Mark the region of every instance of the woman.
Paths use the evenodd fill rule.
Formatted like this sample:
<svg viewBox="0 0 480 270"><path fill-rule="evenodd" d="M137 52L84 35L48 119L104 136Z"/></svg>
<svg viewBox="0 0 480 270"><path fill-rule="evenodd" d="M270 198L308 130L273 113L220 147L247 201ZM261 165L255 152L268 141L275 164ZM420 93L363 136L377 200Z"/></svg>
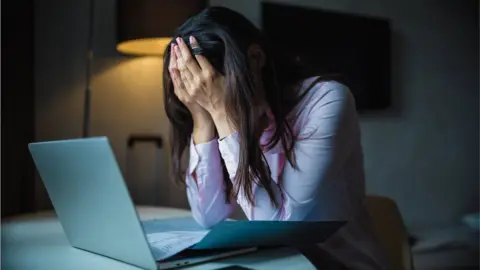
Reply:
<svg viewBox="0 0 480 270"><path fill-rule="evenodd" d="M176 37L165 51L164 70L165 109L172 124L171 148L172 152L172 171L177 180L186 182L188 199L195 219L201 225L208 228L227 218L239 206L250 220L306 221L311 220L347 220L348 224L323 245L327 251L351 269L385 269L384 258L375 241L363 201L365 193L362 149L360 142L360 132L353 98L347 87L337 82L310 76L295 62L275 52L258 29L240 14L223 7L212 7L191 18L178 29ZM181 156L188 145L190 156L186 176L182 176Z"/></svg>

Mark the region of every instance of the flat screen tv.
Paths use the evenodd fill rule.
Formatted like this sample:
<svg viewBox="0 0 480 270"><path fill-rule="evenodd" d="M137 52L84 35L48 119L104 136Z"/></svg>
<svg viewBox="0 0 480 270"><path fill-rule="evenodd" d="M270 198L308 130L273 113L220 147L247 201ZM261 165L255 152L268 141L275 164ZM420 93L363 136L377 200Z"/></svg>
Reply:
<svg viewBox="0 0 480 270"><path fill-rule="evenodd" d="M320 75L325 74L340 74L344 83L348 85L355 97L357 110L362 112L373 110L380 110L388 108L391 103L391 80L390 39L391 33L389 20L311 8L298 7L290 5L267 3L262 3L262 13L261 28L274 46L279 46L281 49L304 62Z"/></svg>

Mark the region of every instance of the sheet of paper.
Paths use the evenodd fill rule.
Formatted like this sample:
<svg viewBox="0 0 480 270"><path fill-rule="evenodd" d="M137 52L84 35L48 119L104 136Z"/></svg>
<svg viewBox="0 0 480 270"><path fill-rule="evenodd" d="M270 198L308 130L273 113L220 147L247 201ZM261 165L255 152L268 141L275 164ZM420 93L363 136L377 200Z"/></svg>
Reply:
<svg viewBox="0 0 480 270"><path fill-rule="evenodd" d="M172 256L184 250L185 250L201 241L206 235L210 231L206 230L204 231L176 231L162 232L147 234L147 239L152 249L152 253L157 261L163 260Z"/></svg>

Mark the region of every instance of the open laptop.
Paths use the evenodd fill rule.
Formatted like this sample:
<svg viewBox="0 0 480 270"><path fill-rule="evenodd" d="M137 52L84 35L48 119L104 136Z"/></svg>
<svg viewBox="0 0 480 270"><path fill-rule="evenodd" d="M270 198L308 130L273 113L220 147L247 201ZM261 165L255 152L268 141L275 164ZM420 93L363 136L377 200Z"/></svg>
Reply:
<svg viewBox="0 0 480 270"><path fill-rule="evenodd" d="M155 261L144 231L109 142L106 137L67 140L33 143L29 144L29 149L65 233L70 243L74 247L111 258L146 269L166 269L205 262L253 251L254 249L237 249L213 252L197 252L182 254L160 262Z"/></svg>

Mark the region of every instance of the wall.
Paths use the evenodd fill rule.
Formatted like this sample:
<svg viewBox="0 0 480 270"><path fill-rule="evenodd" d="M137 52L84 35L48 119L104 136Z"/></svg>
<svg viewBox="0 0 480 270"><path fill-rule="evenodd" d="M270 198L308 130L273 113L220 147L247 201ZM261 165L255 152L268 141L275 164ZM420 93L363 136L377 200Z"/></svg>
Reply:
<svg viewBox="0 0 480 270"><path fill-rule="evenodd" d="M95 1L94 46L95 59L93 65L91 123L90 136L108 136L122 170L125 174L134 175L127 180L137 203L171 205L187 207L185 193L170 185L166 178L167 156L164 151L158 153L149 145L139 145L129 156L131 160L128 170L126 165L127 153L126 144L128 135L134 133L151 133L160 134L166 139L168 130L166 118L164 114L161 84L162 62L161 58L130 58L119 55L115 50L115 0ZM36 34L36 124L36 137L38 141L63 139L80 137L82 132L83 107L85 83L89 1L73 1L50 0L37 2L35 20ZM37 179L36 192L36 204L39 209L50 207L49 200L41 181ZM156 180L153 175L156 166L162 174ZM175 191L182 195L176 197ZM172 195L171 188L175 190Z"/></svg>
<svg viewBox="0 0 480 270"><path fill-rule="evenodd" d="M34 140L35 113L34 108L34 42L33 1L14 1L4 5L4 10L13 11L4 13L4 29L10 29L4 31L2 47L3 54L2 85L3 104L2 135L2 154L3 158L1 162L3 169L1 173L3 179L2 188L2 201L1 216L4 217L34 211L34 167L30 157L27 145Z"/></svg>
<svg viewBox="0 0 480 270"><path fill-rule="evenodd" d="M478 147L478 21L477 8L474 1L426 0L422 1L338 0L278 0L273 1L383 17L391 20L393 31L393 89L395 98L394 111L362 116L361 122L366 159L367 185L368 192L386 195L395 198L409 228L456 223L464 212L478 211ZM167 125L162 106L161 87L161 61L157 59L130 59L118 56L114 51L114 0L96 2L95 46L96 54L93 86L92 135L106 135L110 138L120 164L125 171L125 139L130 132L156 132L166 135ZM71 1L49 0L36 5L37 32L47 31L37 35L36 81L37 101L37 139L42 140L78 137L81 133L82 106L87 28L88 1ZM158 192L149 190L149 183L154 183L147 173L153 168L152 159L154 153L147 146L137 151L137 162L145 165L145 173L138 178L135 192L161 196L162 204L187 207L184 192L163 181ZM228 6L241 12L258 25L260 21L260 0L210 0L211 4ZM38 181L37 195L39 207L46 207L48 201Z"/></svg>

